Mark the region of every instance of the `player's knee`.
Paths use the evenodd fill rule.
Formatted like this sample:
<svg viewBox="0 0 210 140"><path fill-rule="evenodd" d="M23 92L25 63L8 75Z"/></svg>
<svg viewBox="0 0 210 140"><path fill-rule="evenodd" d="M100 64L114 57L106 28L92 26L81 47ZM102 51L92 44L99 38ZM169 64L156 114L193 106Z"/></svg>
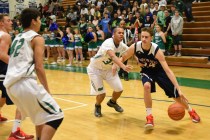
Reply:
<svg viewBox="0 0 210 140"><path fill-rule="evenodd" d="M52 127L53 127L56 131L58 127L59 127L63 120L63 118L55 120L45 123L47 124L45 125L48 125Z"/></svg>
<svg viewBox="0 0 210 140"><path fill-rule="evenodd" d="M150 91L151 87L151 84L147 82L147 83L144 84L144 90L146 91Z"/></svg>

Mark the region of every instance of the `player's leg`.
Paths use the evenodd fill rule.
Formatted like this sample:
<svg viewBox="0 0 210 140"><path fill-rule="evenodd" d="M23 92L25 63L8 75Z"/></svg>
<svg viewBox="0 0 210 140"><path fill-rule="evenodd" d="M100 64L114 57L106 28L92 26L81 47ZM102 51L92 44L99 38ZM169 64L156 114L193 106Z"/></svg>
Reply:
<svg viewBox="0 0 210 140"><path fill-rule="evenodd" d="M96 95L96 100L94 114L97 117L102 117L101 108L101 104L103 101L106 95L106 94L103 83L103 79L101 75L100 70L95 69L93 68L87 67L87 72L90 80L91 86L91 95Z"/></svg>
<svg viewBox="0 0 210 140"><path fill-rule="evenodd" d="M16 108L15 118L11 134L10 133L9 139L17 138L17 139L21 137L21 138L28 139L32 139L35 137L33 135L29 135L23 132L20 128L22 120L21 119L21 114L19 110L17 109Z"/></svg>
<svg viewBox="0 0 210 140"><path fill-rule="evenodd" d="M144 100L146 111L146 121L145 128L148 130L150 130L154 128L154 121L152 113L152 101L151 92L155 92L156 91L155 87L155 83L153 81L151 77L149 77L149 75L143 73L142 76L142 80L144 91Z"/></svg>
<svg viewBox="0 0 210 140"><path fill-rule="evenodd" d="M37 139L40 140L51 140L53 137L58 127L59 127L63 120L63 118L61 119L59 119L48 122L46 124L42 125L37 125L36 127L36 131Z"/></svg>
<svg viewBox="0 0 210 140"><path fill-rule="evenodd" d="M106 81L113 90L112 97L107 103L107 104L109 107L113 107L117 112L122 112L124 111L122 107L117 103L117 101L121 95L123 91L123 87L120 79L118 74L115 74L113 77L112 72L113 71L109 70L106 75Z"/></svg>
<svg viewBox="0 0 210 140"><path fill-rule="evenodd" d="M180 98L177 90L171 81L165 73L160 73L159 77L157 78L157 82L160 87L164 90L166 95L170 98L172 98L177 102L178 102L183 105L188 112L193 122L200 122L200 118L198 114L196 113L194 109L192 109L186 100L181 100L181 98Z"/></svg>
<svg viewBox="0 0 210 140"><path fill-rule="evenodd" d="M4 105L6 102L6 90L4 86L3 85L3 81L0 81L0 90L2 94L0 97L0 122L8 121L7 120L7 118L3 117L1 113L1 110Z"/></svg>

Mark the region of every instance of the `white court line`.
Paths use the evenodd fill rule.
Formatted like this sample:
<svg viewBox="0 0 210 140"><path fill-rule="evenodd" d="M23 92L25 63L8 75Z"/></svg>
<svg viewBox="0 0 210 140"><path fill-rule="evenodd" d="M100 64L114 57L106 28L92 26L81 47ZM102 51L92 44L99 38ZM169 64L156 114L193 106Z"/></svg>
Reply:
<svg viewBox="0 0 210 140"><path fill-rule="evenodd" d="M71 107L62 109L63 111L70 110L83 107L89 105L87 104L86 104L79 102L74 101L61 98L54 97L52 97L56 99L61 100L72 103L81 104L79 106ZM8 120L5 122L1 122L0 124L5 123L13 122L16 120Z"/></svg>
<svg viewBox="0 0 210 140"><path fill-rule="evenodd" d="M61 98L55 97L53 97L53 98L61 100L68 102L72 102L77 104L88 105L80 102L78 102L74 101Z"/></svg>

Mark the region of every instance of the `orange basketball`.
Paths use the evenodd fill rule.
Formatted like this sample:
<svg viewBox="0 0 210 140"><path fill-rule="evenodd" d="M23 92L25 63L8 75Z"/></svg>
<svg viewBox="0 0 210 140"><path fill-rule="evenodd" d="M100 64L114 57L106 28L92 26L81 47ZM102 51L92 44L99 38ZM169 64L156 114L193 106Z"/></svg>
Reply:
<svg viewBox="0 0 210 140"><path fill-rule="evenodd" d="M172 104L168 107L168 116L173 120L177 121L182 119L185 115L185 108L179 103L176 102Z"/></svg>

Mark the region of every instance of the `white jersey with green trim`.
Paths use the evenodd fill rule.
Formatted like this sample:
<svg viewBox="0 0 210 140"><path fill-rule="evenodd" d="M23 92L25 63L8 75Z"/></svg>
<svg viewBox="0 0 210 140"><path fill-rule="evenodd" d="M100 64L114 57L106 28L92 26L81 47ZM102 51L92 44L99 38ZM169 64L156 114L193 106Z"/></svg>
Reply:
<svg viewBox="0 0 210 140"><path fill-rule="evenodd" d="M119 45L120 46L116 46L114 43L114 42L113 38L108 38L110 39L106 39L102 44L99 50L95 56L91 58L90 62L89 67L93 67L101 70L107 70L112 68L113 62L109 55L107 53L108 50L110 50L114 51L117 57L120 57L128 48L128 46L121 41Z"/></svg>
<svg viewBox="0 0 210 140"><path fill-rule="evenodd" d="M4 83L5 87L9 87L19 80L23 77L31 77L36 78L34 62L34 53L31 44L31 40L35 37L40 35L34 31L30 30L29 31L18 34L12 43L10 50L10 58L8 66L8 68L6 76Z"/></svg>

